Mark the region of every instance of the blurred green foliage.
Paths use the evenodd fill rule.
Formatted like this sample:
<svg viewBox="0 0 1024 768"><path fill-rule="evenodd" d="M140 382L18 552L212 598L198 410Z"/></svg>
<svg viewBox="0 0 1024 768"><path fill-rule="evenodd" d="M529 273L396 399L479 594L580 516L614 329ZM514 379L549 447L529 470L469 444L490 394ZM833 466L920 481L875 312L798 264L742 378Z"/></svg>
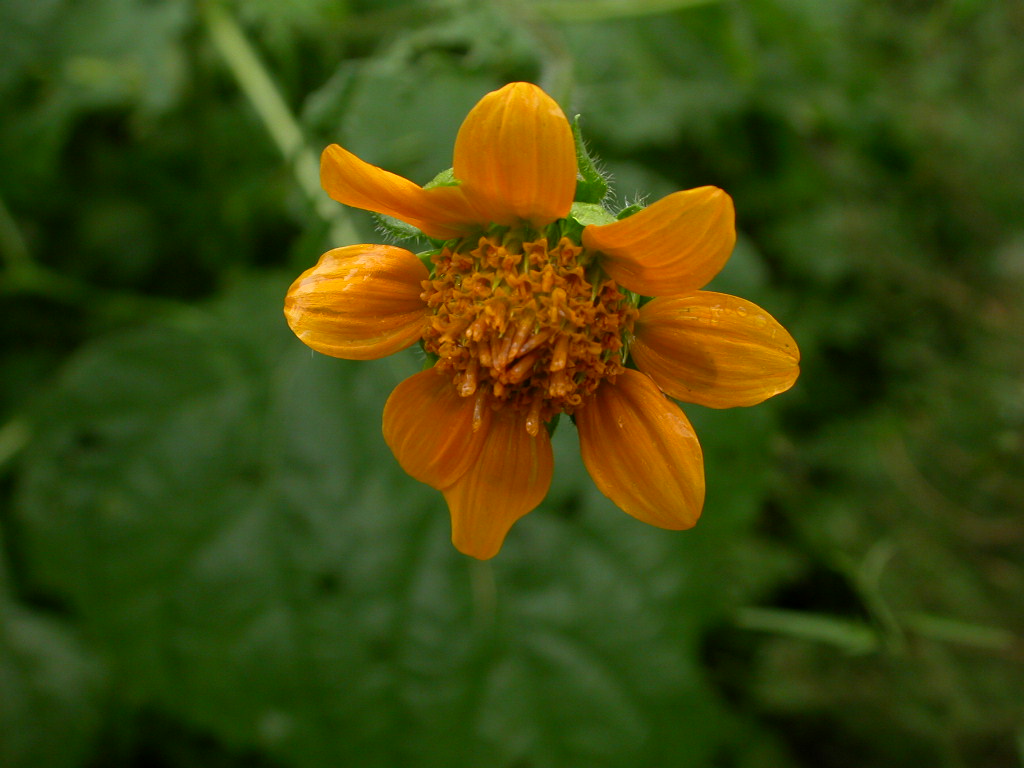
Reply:
<svg viewBox="0 0 1024 768"><path fill-rule="evenodd" d="M494 0L250 0L0 0L0 339L0 766L143 766L504 766L999 767L1024 765L1024 343L1024 6L1012 0L702 0ZM757 301L794 332L804 355L796 389L753 410L688 409L707 453L708 499L700 526L682 535L647 528L617 511L588 481L568 423L555 436L557 476L546 503L516 526L498 559L481 565L451 548L442 497L403 475L379 436L379 414L390 388L420 365L413 351L370 364L316 357L287 332L280 311L286 285L330 246L377 239L370 216L324 203L312 158L330 141L422 183L447 166L459 122L484 92L516 78L538 82L562 102L614 178L618 205L712 183L735 197L741 242L713 287Z"/></svg>

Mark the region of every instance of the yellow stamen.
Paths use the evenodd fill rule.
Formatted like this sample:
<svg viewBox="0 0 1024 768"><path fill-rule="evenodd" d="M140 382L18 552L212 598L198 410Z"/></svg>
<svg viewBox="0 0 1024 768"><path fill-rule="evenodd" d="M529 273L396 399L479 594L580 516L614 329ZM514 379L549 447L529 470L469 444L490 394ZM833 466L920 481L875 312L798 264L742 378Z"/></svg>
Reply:
<svg viewBox="0 0 1024 768"><path fill-rule="evenodd" d="M474 407L472 423L472 431L477 433L482 425L484 410L487 404L487 399L486 390L480 389L477 393L476 399L474 403Z"/></svg>
<svg viewBox="0 0 1024 768"><path fill-rule="evenodd" d="M521 358L508 372L507 378L510 383L517 383L525 379L532 372L539 353L535 353L528 356Z"/></svg>
<svg viewBox="0 0 1024 768"><path fill-rule="evenodd" d="M569 338L568 334L561 334L558 338L553 351L552 358L549 368L550 372L565 370L567 362L569 346Z"/></svg>
<svg viewBox="0 0 1024 768"><path fill-rule="evenodd" d="M529 336L535 321L531 314L520 319L511 343L508 354L510 360L514 360L519 357L521 348Z"/></svg>
<svg viewBox="0 0 1024 768"><path fill-rule="evenodd" d="M525 423L526 430L531 436L535 436L539 433L540 427L540 417L542 402L538 397L531 404Z"/></svg>

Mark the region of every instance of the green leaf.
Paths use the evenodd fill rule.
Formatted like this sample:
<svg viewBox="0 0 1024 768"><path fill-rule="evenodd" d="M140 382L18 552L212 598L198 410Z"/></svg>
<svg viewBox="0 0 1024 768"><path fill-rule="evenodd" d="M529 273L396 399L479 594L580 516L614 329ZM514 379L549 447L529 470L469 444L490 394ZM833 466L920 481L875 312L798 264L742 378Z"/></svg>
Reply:
<svg viewBox="0 0 1024 768"><path fill-rule="evenodd" d="M419 229L396 218L382 214L376 213L372 213L373 217L379 231L386 236L399 241L420 237L425 237Z"/></svg>
<svg viewBox="0 0 1024 768"><path fill-rule="evenodd" d="M638 147L654 145L669 146L698 131L712 135L717 117L736 111L744 94L721 63L723 33L719 26L707 22L723 11L720 5L696 9L686 17L656 16L620 19L613 24L566 25L565 30L569 46L580 65L578 81L580 90L587 94L586 116L589 135L599 138L603 147L634 152ZM634 3L622 3L624 9Z"/></svg>
<svg viewBox="0 0 1024 768"><path fill-rule="evenodd" d="M72 768L85 764L98 732L103 675L101 667L83 649L77 640L62 626L18 606L4 596L0 596L0 764L8 768Z"/></svg>
<svg viewBox="0 0 1024 768"><path fill-rule="evenodd" d="M594 225L601 225L611 223L615 221L615 217L600 205L589 203L581 203L577 202L572 205L569 215L569 217L583 226Z"/></svg>
<svg viewBox="0 0 1024 768"><path fill-rule="evenodd" d="M458 186L461 182L455 178L453 168L449 168L440 172L430 181L424 185L424 189L428 189L441 186Z"/></svg>

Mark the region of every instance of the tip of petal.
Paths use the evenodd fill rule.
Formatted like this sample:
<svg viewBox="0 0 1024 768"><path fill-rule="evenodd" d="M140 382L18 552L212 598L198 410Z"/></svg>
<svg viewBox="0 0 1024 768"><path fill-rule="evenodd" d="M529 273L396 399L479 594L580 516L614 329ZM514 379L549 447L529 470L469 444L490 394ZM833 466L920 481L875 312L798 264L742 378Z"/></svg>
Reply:
<svg viewBox="0 0 1024 768"><path fill-rule="evenodd" d="M490 426L475 457L475 463L449 487L442 489L451 514L453 544L460 552L482 560L491 558L499 551L510 528L516 521L539 505L548 491L553 473L553 459L549 437L545 429L535 436L529 434L524 425L525 417L506 409L494 411Z"/></svg>
<svg viewBox="0 0 1024 768"><path fill-rule="evenodd" d="M734 221L735 211L735 207L732 197L726 192L720 188L711 186L713 187L705 187L708 191L707 196L708 203L716 206L722 209L722 211L731 214Z"/></svg>
<svg viewBox="0 0 1024 768"><path fill-rule="evenodd" d="M545 92L538 86L532 83L524 81L511 82L496 90L495 93L502 94L514 94L518 95L533 94L543 94L546 96Z"/></svg>

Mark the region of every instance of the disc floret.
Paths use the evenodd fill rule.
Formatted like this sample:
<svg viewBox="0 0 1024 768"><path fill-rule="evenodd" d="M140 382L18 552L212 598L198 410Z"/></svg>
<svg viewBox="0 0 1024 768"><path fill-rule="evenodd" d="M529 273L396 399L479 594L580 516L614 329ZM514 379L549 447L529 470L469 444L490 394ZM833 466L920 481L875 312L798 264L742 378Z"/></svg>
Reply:
<svg viewBox="0 0 1024 768"><path fill-rule="evenodd" d="M475 239L467 238L445 246L432 258L433 276L423 283L422 297L433 314L423 334L424 350L437 358L437 369L450 373L460 397L475 397L478 414L484 408L511 408L525 415L525 429L533 436L558 413L572 413L593 394L602 380L613 379L623 371L624 350L638 313L634 300L606 275L584 248L552 227L549 237L521 230L498 230Z"/></svg>

